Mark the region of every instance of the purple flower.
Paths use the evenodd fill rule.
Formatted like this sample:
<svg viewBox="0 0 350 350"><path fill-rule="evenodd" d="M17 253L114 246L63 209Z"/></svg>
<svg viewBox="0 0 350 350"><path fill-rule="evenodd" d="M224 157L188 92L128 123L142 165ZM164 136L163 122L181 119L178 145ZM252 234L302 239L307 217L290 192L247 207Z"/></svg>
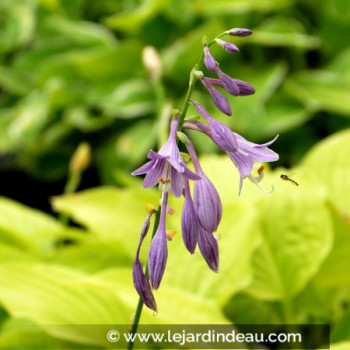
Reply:
<svg viewBox="0 0 350 350"><path fill-rule="evenodd" d="M135 288L145 305L154 311L157 311L157 307L156 302L154 298L150 284L148 280L143 271L143 269L139 259L139 255L141 246L144 239L147 234L149 228L151 216L156 212L153 209L147 216L142 228L141 233L140 241L137 250L136 255L133 266L133 281Z"/></svg>
<svg viewBox="0 0 350 350"><path fill-rule="evenodd" d="M196 102L192 100L191 102L199 113L204 117L209 124L210 129L211 133L211 136L216 144L222 149L228 150L232 152L236 151L238 147L238 144L236 139L230 128L226 125L216 120L207 112L205 108Z"/></svg>
<svg viewBox="0 0 350 350"><path fill-rule="evenodd" d="M211 83L211 79L205 77L200 80L207 89L211 95L215 104L220 111L229 116L233 115L232 114L231 106L230 106L229 102L225 96L213 87Z"/></svg>
<svg viewBox="0 0 350 350"><path fill-rule="evenodd" d="M239 89L239 96L246 96L251 95L255 93L255 90L253 86L246 82L238 79L233 79L232 77L232 79ZM220 79L208 78L207 77L205 78L208 84L215 85L222 87L223 87L223 84L221 80Z"/></svg>
<svg viewBox="0 0 350 350"><path fill-rule="evenodd" d="M228 150L224 143L220 142L217 142L217 135L214 135L211 128L205 124L200 122L191 121L184 124L184 127L190 129L200 131L208 135L217 145L220 148L227 153L238 169L240 176L239 194L241 191L243 180L248 176L255 183L259 182L262 178L254 179L251 174L252 169L255 162L268 162L277 161L279 158L278 154L267 148L277 139L278 135L272 140L263 144L256 144L248 141L240 135L231 131L232 136L236 139L238 147L235 151ZM197 109L205 118L203 113L204 107L203 110Z"/></svg>
<svg viewBox="0 0 350 350"><path fill-rule="evenodd" d="M207 69L213 73L215 73L216 66L216 62L214 58L211 53L209 48L208 45L204 45L204 63Z"/></svg>
<svg viewBox="0 0 350 350"><path fill-rule="evenodd" d="M163 276L166 264L168 254L167 245L166 230L165 226L168 196L168 192L164 192L162 196L162 201L160 219L159 225L157 230L152 240L151 246L149 251L148 260L148 265L149 273L151 284L154 289L158 289Z"/></svg>
<svg viewBox="0 0 350 350"><path fill-rule="evenodd" d="M277 139L278 135L272 140L266 143L262 144L256 144L248 141L240 135L234 132L238 142L238 150L234 152L227 151L227 153L233 162L237 167L240 174L240 178L239 193L241 192L243 181L246 177L250 176L255 162L270 162L277 161L279 158L278 154L268 148L273 142Z"/></svg>
<svg viewBox="0 0 350 350"><path fill-rule="evenodd" d="M223 72L221 71L219 67L216 67L216 73L220 79L221 81L221 86L229 93L234 96L239 96L240 92L240 90L235 80Z"/></svg>
<svg viewBox="0 0 350 350"><path fill-rule="evenodd" d="M211 233L216 231L222 217L222 206L220 198L218 193L214 186L208 178L204 173L200 165L192 143L190 140L186 145L186 146L191 157L197 174L201 175L201 179L195 182L194 187L194 194L193 198L195 211L200 225L204 230Z"/></svg>
<svg viewBox="0 0 350 350"><path fill-rule="evenodd" d="M179 151L176 141L176 134L178 126L178 119L176 116L171 123L171 128L169 137L167 141L161 148L158 153L157 153L152 150L149 151L148 156L151 160L133 172L132 175L136 175L147 174L142 185L145 188L151 187L159 183L159 187L162 192L166 192L171 190L176 197L180 197L183 189L183 177L194 180L200 179L200 177L191 171L186 165Z"/></svg>
<svg viewBox="0 0 350 350"><path fill-rule="evenodd" d="M242 28L234 28L229 30L225 33L227 33L232 36L236 36L243 37L248 36L252 34L252 31L250 29Z"/></svg>
<svg viewBox="0 0 350 350"><path fill-rule="evenodd" d="M235 53L239 52L239 51L238 47L234 44L230 42L225 41L220 39L215 39L215 40L223 49L229 53Z"/></svg>
<svg viewBox="0 0 350 350"><path fill-rule="evenodd" d="M197 217L191 195L190 188L188 180L185 180L185 184L184 191L185 200L182 211L182 223L181 221L182 229L182 235L184 243L188 251L192 254L194 253L198 240L200 226Z"/></svg>
<svg viewBox="0 0 350 350"><path fill-rule="evenodd" d="M218 272L219 268L219 254L217 241L213 234L207 232L201 228L198 241L198 245L202 255L210 268L215 272Z"/></svg>

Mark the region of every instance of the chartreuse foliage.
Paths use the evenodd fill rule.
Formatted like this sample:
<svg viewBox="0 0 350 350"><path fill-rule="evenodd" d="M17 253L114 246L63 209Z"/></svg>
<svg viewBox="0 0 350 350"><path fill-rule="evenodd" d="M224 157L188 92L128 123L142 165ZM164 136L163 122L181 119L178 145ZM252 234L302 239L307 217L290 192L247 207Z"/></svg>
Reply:
<svg viewBox="0 0 350 350"><path fill-rule="evenodd" d="M179 221L182 202L175 198L171 204L176 213L169 221L168 228L178 230L177 234L169 245L169 258L162 289L157 292L159 314L154 316L148 308L143 311L141 323L168 323L283 322L287 323L310 322L327 322L334 326L332 340L337 343L332 349L347 349L350 339L348 328L349 309L343 313L342 306L348 299L350 258L348 254L350 247L348 200L349 178L347 174L348 168L349 130L332 136L314 147L305 157L300 167L291 170L299 186L281 180L279 176L284 170L267 171L263 186L275 185L275 192L269 195L262 193L251 183L244 183L242 197L237 196L238 175L227 157L207 156L201 159L204 170L213 181L222 197L224 211L222 224L218 233L220 252L220 272L216 274L210 271L199 254L190 255L184 248L180 232ZM1 278L0 301L2 307L0 349L15 349L31 345L41 349L57 346L90 346L96 348L103 347L104 339L97 331L87 334L78 324L127 324L137 302L137 295L132 286L131 268L145 212L143 208L147 201L157 205L158 190L140 191L140 182L132 182L125 189L103 187L54 198L52 202L55 210L68 215L83 228L67 228L49 216L6 199L0 199L0 274ZM50 324L73 324L68 328L51 327ZM25 333L18 344L18 334L23 328ZM258 317L257 312L248 313L250 309L259 310L264 314Z"/></svg>

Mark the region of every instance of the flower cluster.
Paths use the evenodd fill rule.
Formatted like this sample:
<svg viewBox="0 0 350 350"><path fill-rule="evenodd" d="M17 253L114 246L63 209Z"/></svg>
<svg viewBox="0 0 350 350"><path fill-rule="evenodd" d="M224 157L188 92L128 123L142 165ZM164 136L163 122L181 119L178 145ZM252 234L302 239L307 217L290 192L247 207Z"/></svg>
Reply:
<svg viewBox="0 0 350 350"><path fill-rule="evenodd" d="M217 241L213 233L217 231L222 215L222 204L218 193L213 184L204 173L201 167L193 145L189 138L184 134L179 132L179 118L184 117L178 112L171 122L169 138L157 153L150 149L148 155L149 161L138 169L134 171L131 175L146 175L142 186L145 188L157 185L162 193L159 217L159 224L152 240L148 256L148 264L147 273L143 272L139 256L141 245L148 231L151 217L154 211L149 213L143 226L133 269L133 279L135 288L146 306L157 312L157 306L152 291L159 288L165 269L168 253L167 242L166 219L169 191L176 197L184 196L184 202L181 221L182 237L187 250L193 254L197 245L208 266L217 273L219 269L219 253ZM257 184L262 180L264 173L260 171L258 177L251 174L255 162L270 162L278 160L278 155L268 148L276 139L261 145L252 143L233 131L226 125L213 118L204 107L194 100L190 102L207 123L187 119L183 124L183 128L199 131L207 135L222 150L227 153L238 170L240 175L239 194L244 180L247 176L253 183ZM208 71L216 75L216 78L205 77L203 73L198 74L198 78L211 95L214 103L219 110L227 115L232 115L230 104L226 96L216 88L220 87L233 96L245 96L253 94L255 90L250 84L241 80L232 78L221 70L210 51L209 45L204 44L204 64ZM181 139L186 146L194 167L194 172L187 167L178 147L177 138ZM214 42L230 53L239 53L238 47L232 43L216 38ZM251 30L238 28L225 32L225 34L240 36L251 35ZM191 192L190 181L193 180L193 196Z"/></svg>

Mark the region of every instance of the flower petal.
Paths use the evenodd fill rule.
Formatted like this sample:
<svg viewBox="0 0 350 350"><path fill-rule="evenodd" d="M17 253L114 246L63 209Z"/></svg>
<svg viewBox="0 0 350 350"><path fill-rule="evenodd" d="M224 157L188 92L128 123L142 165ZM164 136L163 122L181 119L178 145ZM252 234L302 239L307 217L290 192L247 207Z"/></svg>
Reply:
<svg viewBox="0 0 350 350"><path fill-rule="evenodd" d="M195 212L194 205L191 195L188 180L185 183L185 200L182 211L182 218L181 223L182 231L182 235L184 243L188 251L192 254L194 253L198 240L200 226Z"/></svg>
<svg viewBox="0 0 350 350"><path fill-rule="evenodd" d="M158 183L158 179L162 176L163 171L166 160L162 159L158 160L153 161L154 164L152 169L148 171L148 172L145 178L144 177L143 188L145 188L152 187Z"/></svg>
<svg viewBox="0 0 350 350"><path fill-rule="evenodd" d="M229 116L233 115L232 114L231 106L230 106L229 102L225 96L220 92L213 87L205 77L204 78L200 80L207 89L211 95L216 106L220 111Z"/></svg>
<svg viewBox="0 0 350 350"><path fill-rule="evenodd" d="M198 245L202 255L210 268L215 272L218 272L219 268L219 254L217 241L213 235L213 234L207 232L201 228L200 231L198 241Z"/></svg>

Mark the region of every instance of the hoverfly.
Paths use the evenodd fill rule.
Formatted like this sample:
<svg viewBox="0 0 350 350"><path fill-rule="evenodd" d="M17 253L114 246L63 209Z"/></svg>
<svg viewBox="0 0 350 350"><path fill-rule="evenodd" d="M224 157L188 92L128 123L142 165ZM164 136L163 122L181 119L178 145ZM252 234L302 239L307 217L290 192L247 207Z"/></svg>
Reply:
<svg viewBox="0 0 350 350"><path fill-rule="evenodd" d="M287 175L282 174L280 175L281 179L282 179L286 181L288 181L295 185L295 186L299 186L299 184L295 181L287 176Z"/></svg>

